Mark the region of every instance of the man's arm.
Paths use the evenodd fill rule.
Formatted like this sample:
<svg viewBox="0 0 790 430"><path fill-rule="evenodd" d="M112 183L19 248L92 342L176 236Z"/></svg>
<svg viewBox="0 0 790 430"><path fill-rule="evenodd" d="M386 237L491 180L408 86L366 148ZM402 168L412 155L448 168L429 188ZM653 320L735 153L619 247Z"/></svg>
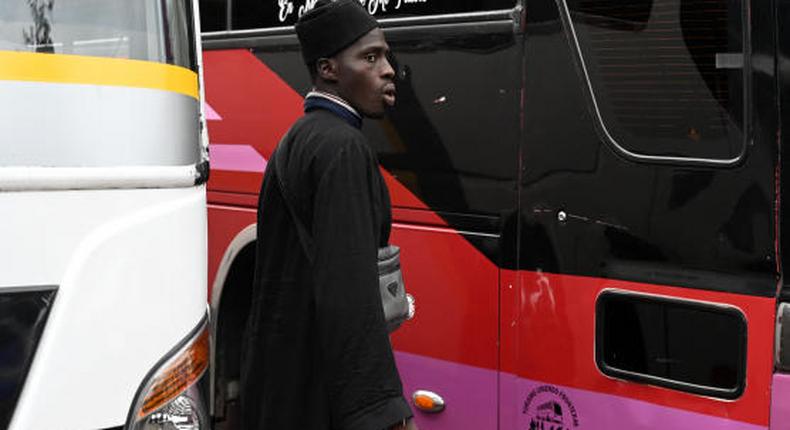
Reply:
<svg viewBox="0 0 790 430"><path fill-rule="evenodd" d="M385 324L378 285L377 258L380 209L377 205L381 198L377 180L377 166L368 149L360 142L338 144L338 151L329 167L321 177L314 200L313 231L316 251L315 270L315 302L321 357L320 375L324 378L334 427L346 430L385 428L411 414L402 394L402 390Z"/></svg>

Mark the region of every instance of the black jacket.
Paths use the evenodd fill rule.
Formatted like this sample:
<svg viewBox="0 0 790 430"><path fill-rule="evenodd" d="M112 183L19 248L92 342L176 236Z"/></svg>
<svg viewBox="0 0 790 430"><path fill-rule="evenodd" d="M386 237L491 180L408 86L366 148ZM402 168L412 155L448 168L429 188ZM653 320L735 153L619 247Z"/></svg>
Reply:
<svg viewBox="0 0 790 430"><path fill-rule="evenodd" d="M296 211L310 232L314 243L315 261L310 263L299 241L294 221L286 207L277 182L274 155L267 167L259 199L256 265L251 307L242 357L242 406L246 430L382 430L411 415L402 390L383 316L376 263L377 249L388 242L391 220L389 196L375 158L360 131L332 111L318 109L308 113L295 123L277 149L286 151L282 170Z"/></svg>

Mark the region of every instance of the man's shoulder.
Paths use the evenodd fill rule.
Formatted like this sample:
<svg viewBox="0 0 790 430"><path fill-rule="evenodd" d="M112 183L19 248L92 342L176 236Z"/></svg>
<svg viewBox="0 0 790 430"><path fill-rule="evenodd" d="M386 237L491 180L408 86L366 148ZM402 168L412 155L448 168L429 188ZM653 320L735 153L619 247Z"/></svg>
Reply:
<svg viewBox="0 0 790 430"><path fill-rule="evenodd" d="M342 138L363 141L366 139L359 129L352 126L343 119L330 112L321 110L317 110L309 113L300 118L295 125L311 132L316 137L333 138Z"/></svg>
<svg viewBox="0 0 790 430"><path fill-rule="evenodd" d="M346 121L329 112L313 112L302 117L293 127L299 130L297 139L309 141L309 144L321 153L326 152L332 154L345 150L355 149L369 151L369 147L367 143L367 139L361 131L347 123Z"/></svg>
<svg viewBox="0 0 790 430"><path fill-rule="evenodd" d="M366 138L360 130L350 125L342 119L329 112L311 112L298 120L293 126L289 133L292 147L291 156L301 168L312 171L315 177L321 177L334 166L337 166L337 161L343 158L350 161L352 165L359 166L375 164L375 158Z"/></svg>

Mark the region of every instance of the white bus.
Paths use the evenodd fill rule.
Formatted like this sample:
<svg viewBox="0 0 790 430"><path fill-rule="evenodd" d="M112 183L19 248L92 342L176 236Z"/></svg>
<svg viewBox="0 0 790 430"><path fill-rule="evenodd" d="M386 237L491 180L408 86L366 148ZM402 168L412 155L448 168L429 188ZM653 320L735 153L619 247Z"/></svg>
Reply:
<svg viewBox="0 0 790 430"><path fill-rule="evenodd" d="M0 0L0 430L155 429L209 429L206 389L209 348L206 299L206 215L207 143L201 105L200 48L194 35L199 34L196 3L188 0Z"/></svg>

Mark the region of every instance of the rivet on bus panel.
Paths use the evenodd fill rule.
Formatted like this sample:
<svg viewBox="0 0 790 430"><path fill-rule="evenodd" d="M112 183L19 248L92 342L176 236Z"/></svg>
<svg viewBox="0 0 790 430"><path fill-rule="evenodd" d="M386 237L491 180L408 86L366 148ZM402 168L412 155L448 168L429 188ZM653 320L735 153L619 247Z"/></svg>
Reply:
<svg viewBox="0 0 790 430"><path fill-rule="evenodd" d="M437 413L442 412L445 408L445 403L441 396L430 391L423 390L419 390L414 392L412 397L414 405L421 411L429 413Z"/></svg>

